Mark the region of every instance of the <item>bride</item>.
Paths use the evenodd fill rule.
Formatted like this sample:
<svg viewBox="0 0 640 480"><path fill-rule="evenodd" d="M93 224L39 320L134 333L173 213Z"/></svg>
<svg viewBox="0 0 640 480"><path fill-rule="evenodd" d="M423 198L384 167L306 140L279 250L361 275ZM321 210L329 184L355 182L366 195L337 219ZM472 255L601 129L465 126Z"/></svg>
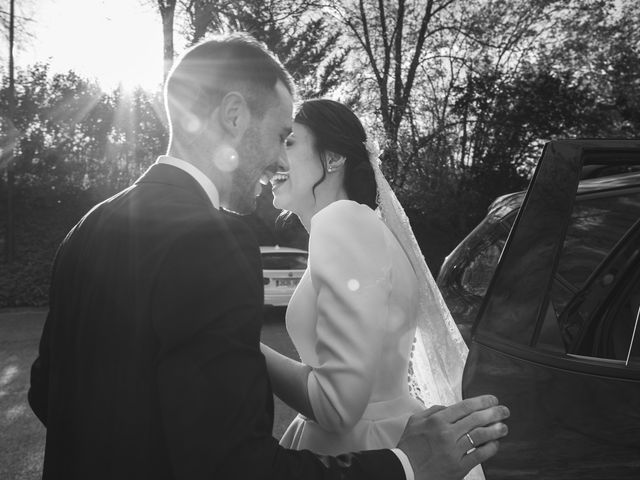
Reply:
<svg viewBox="0 0 640 480"><path fill-rule="evenodd" d="M434 404L450 405L460 400L460 385L467 349L427 269L404 212L378 167L378 148L367 136L359 119L347 106L327 99L304 101L295 117L292 132L286 143L286 155L272 181L275 207L296 213L310 235L308 266L289 304L286 314L286 327L303 363L296 362L262 344L274 392L286 403L299 412L281 439L282 446L295 449L308 449L320 454L335 455L351 451L396 447L410 415ZM467 478L484 478L478 466Z"/></svg>

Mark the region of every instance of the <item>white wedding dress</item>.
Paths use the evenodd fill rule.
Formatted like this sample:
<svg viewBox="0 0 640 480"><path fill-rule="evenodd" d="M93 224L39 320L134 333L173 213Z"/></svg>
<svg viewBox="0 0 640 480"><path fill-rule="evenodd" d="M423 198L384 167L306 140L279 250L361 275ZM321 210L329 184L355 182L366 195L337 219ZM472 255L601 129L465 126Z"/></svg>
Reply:
<svg viewBox="0 0 640 480"><path fill-rule="evenodd" d="M287 329L303 363L312 367L307 386L315 422L298 414L282 437L281 445L295 449L309 449L317 453L333 455L354 451L395 447L411 414L426 408L409 394L408 369L409 359L415 334L419 297L418 280L406 255L395 237L375 212L366 206L347 200L339 200L322 209L311 220L308 267L290 302L286 315Z"/></svg>

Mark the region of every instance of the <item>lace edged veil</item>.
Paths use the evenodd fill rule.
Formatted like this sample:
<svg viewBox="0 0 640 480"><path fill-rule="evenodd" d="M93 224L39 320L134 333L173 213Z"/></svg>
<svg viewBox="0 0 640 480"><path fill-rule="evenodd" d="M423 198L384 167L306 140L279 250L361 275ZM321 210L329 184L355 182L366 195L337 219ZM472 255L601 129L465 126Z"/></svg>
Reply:
<svg viewBox="0 0 640 480"><path fill-rule="evenodd" d="M380 149L377 143L369 137L365 144L374 173L378 192L378 207L383 221L399 241L417 276L420 296L416 332L410 360L408 381L411 394L427 407L434 405L448 406L461 400L461 385L463 371L468 352L466 345L427 266L404 210L380 169ZM478 465L466 476L466 480L484 480L482 469Z"/></svg>

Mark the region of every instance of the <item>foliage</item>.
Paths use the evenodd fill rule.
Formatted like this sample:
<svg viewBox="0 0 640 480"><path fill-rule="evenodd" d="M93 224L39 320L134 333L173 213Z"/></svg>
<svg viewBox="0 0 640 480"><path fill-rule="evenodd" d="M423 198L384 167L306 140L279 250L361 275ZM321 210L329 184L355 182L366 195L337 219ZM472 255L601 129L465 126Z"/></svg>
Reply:
<svg viewBox="0 0 640 480"><path fill-rule="evenodd" d="M183 0L176 5L176 23L193 43L209 33L248 30L279 55L298 83L301 97L329 96L350 104L387 149L383 167L408 213L431 269L435 274L443 257L475 226L494 197L523 188L546 140L565 137L640 137L640 4L633 0L269 0ZM17 117L11 120L0 114L0 156L16 155L17 261L10 265L0 263L0 306L44 305L52 257L63 235L92 205L131 183L165 148L167 139L159 92L102 91L99 86L71 72L54 75L41 63L17 74ZM306 247L307 235L294 217L284 222L273 208L267 190L258 200L258 211L246 219L260 241ZM0 85L0 112L7 112L7 78ZM6 185L0 181L0 196L6 198ZM158 6L173 6L174 1L157 1ZM0 203L0 215L6 214L6 206Z"/></svg>
<svg viewBox="0 0 640 480"><path fill-rule="evenodd" d="M449 28L445 24L448 11L455 4L455 0L431 1L363 1L357 2L329 2L327 7L333 11L335 16L347 29L353 50L359 52L351 58L355 64L364 68L365 74L360 73L359 84L368 83L375 85L378 106L376 112L381 122L386 141L385 159L387 172L394 181L401 175L403 160L407 160L405 153L415 155L418 148L414 142L400 146L399 141L402 129L416 125L406 125L412 114L412 98L416 84L426 79L424 64L427 50L438 48L441 32ZM407 151L407 146L416 147ZM413 134L419 132L413 127Z"/></svg>
<svg viewBox="0 0 640 480"><path fill-rule="evenodd" d="M326 2L350 33L347 37L356 61L352 87L367 92L360 104L360 112L373 113L379 134L386 138L388 152L383 166L404 203L423 224L435 225L436 230L449 232L455 243L478 222L495 196L524 188L544 142L554 138L584 136L638 136L639 58L639 5L631 0L481 0L459 1L361 0L352 2Z"/></svg>
<svg viewBox="0 0 640 480"><path fill-rule="evenodd" d="M14 156L17 260L9 265L0 265L0 306L25 304L34 305L46 303L50 265L57 246L71 226L94 204L129 184L165 150L166 134L159 108L159 94L151 95L140 90L129 92L118 90L108 93L73 72L51 75L47 65L38 64L18 73L16 80L17 112L13 121L0 115L0 145L5 157ZM6 112L8 83L5 77L0 92L0 111ZM3 219L7 216L6 205L4 201L0 207ZM3 182L0 189L3 200L8 196Z"/></svg>
<svg viewBox="0 0 640 480"><path fill-rule="evenodd" d="M17 112L13 122L0 116L0 132L8 132L13 128L21 133L14 147L17 188L48 185L53 190L99 185L107 190L115 190L125 186L151 163L165 148L166 136L159 95L150 95L140 89L130 93L119 89L106 94L95 84L73 73L49 75L48 65L38 64L20 72L16 79ZM8 102L6 80L0 93L0 106L2 111ZM11 145L2 145L5 150Z"/></svg>
<svg viewBox="0 0 640 480"><path fill-rule="evenodd" d="M295 80L302 98L316 97L325 95L337 86L343 77L344 65L348 50L339 44L340 32L326 21L320 12L314 10L315 2L308 0L267 0L263 2L257 2L253 0L229 0L225 1L203 0L184 0L183 5L189 17L184 28L191 43L196 43L208 34L241 31L247 32L266 44L268 48L275 52Z"/></svg>
<svg viewBox="0 0 640 480"><path fill-rule="evenodd" d="M17 260L9 264L0 259L0 307L31 306L42 306L48 303L49 284L53 259L58 246L72 226L96 203L102 199L102 193L78 188L63 192L42 188L22 188L16 198ZM0 203L0 217L4 217L5 205ZM4 197L7 193L0 187L0 193Z"/></svg>

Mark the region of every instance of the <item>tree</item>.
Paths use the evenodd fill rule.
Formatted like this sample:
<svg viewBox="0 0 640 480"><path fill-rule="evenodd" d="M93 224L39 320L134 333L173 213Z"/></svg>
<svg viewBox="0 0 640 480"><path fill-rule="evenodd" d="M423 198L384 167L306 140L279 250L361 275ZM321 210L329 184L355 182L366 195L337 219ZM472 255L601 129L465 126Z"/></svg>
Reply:
<svg viewBox="0 0 640 480"><path fill-rule="evenodd" d="M14 55L17 46L16 37L27 39L30 35L27 25L31 20L27 7L33 7L32 2L20 2L19 6L20 10L16 9L15 0L10 0L8 12L0 7L0 28L6 36L8 43L8 75L9 80L7 109L5 119L0 118L0 172L3 168L6 172L7 186L7 223L5 228L4 253L6 262L12 262L15 256L14 195L15 174L14 169L14 148L20 132L15 128Z"/></svg>
<svg viewBox="0 0 640 480"><path fill-rule="evenodd" d="M503 162L527 173L537 158L531 152L549 139L565 136L629 136L637 133L637 97L633 79L639 77L640 39L638 32L638 6L633 2L614 2L595 0L574 0L567 2L512 2L493 9L489 15L477 13L467 28L466 33L478 47L479 59L470 65L466 72L465 82L456 88L457 96L453 112L459 119L462 130L460 152L460 167L477 169Z"/></svg>
<svg viewBox="0 0 640 480"><path fill-rule="evenodd" d="M14 207L14 187L15 179L13 167L14 157L14 146L17 136L17 132L14 125L15 115L15 96L14 73L14 47L15 25L15 0L10 0L9 23L9 84L8 95L7 124L9 128L5 134L5 141L3 147L0 151L0 160L6 161L7 190L7 223L5 233L5 258L7 263L11 263L15 255ZM6 156L6 160L1 157Z"/></svg>
<svg viewBox="0 0 640 480"><path fill-rule="evenodd" d="M141 0L142 4L157 8L161 18L163 37L163 80L165 80L173 64L175 54L174 43L174 27L176 12L177 0Z"/></svg>
<svg viewBox="0 0 640 480"><path fill-rule="evenodd" d="M276 53L296 82L300 96L304 98L321 96L325 95L337 86L343 78L345 60L349 50L340 44L340 32L324 19L322 13L314 8L316 3L311 0L268 0L261 2L250 0L217 1L209 0L189 0L184 2L184 8L188 15L188 34L190 43L196 43L209 33L214 32L220 33L238 31L248 32L264 43L271 50Z"/></svg>
<svg viewBox="0 0 640 480"><path fill-rule="evenodd" d="M158 8L161 16L163 29L163 43L164 45L163 52L164 70L163 79L165 80L172 66L174 57L174 20L176 4L176 0L157 0Z"/></svg>
<svg viewBox="0 0 640 480"><path fill-rule="evenodd" d="M161 113L162 102L160 92L149 93L139 89L131 92L118 89L111 92L103 92L98 84L72 72L52 74L47 64L37 64L24 69L17 69L15 77L16 114L14 118L15 129L21 133L15 142L14 179L16 254L12 264L7 264L0 260L0 306L37 305L46 304L51 263L58 245L68 230L96 203L128 186L166 150L167 136ZM0 111L5 113L9 100L9 79L4 77L0 86ZM7 131L7 119L0 117L0 131ZM0 218L5 219L6 206L4 202L0 205ZM6 190L3 184L1 190L4 199Z"/></svg>
<svg viewBox="0 0 640 480"><path fill-rule="evenodd" d="M15 171L18 175L16 187L25 190L54 189L58 192L95 187L109 193L127 186L166 149L167 135L162 114L161 92L149 93L139 88L132 92L117 89L111 92L104 92L97 83L88 80L73 72L51 74L47 64L37 64L17 72L15 95L17 106L14 122L21 135L16 143L15 154ZM0 90L0 110L4 110L9 101L9 85L6 79Z"/></svg>
<svg viewBox="0 0 640 480"><path fill-rule="evenodd" d="M30 40L33 36L30 30L30 25L33 21L33 12L37 3L33 0L25 0L17 3L7 2L10 8L0 7L0 31L2 35L8 42L10 36L11 24L13 21L14 48L19 48L18 43L24 43ZM17 37L22 42L14 42Z"/></svg>
<svg viewBox="0 0 640 480"><path fill-rule="evenodd" d="M183 0L183 5L189 17L189 35L191 43L196 43L208 33L213 31L222 32L243 30L259 36L259 31L253 31L254 28L292 27L292 20L297 27L302 17L310 12L315 3L310 0L267 0L260 2L249 0Z"/></svg>
<svg viewBox="0 0 640 480"><path fill-rule="evenodd" d="M562 35L556 35L560 39L540 52L539 61L555 71L570 78L571 82L592 93L591 104L582 111L580 127L571 131L571 135L622 137L637 137L640 132L640 28L640 4L634 0L604 1L594 1L577 2L571 21L565 18L561 26Z"/></svg>
<svg viewBox="0 0 640 480"><path fill-rule="evenodd" d="M452 7L457 0L411 2L406 0L384 1L386 0L370 1L360 0L352 5L339 2L330 2L327 6L352 35L357 49L364 54L365 60L362 65L372 76L372 80L376 88L379 106L376 112L380 117L386 140L386 169L391 179L397 179L401 170L400 141L402 125L411 114L411 103L414 86L419 76L425 53L427 40L435 38L438 32L448 28L444 21L445 15ZM369 83L371 77L363 75L358 84Z"/></svg>

